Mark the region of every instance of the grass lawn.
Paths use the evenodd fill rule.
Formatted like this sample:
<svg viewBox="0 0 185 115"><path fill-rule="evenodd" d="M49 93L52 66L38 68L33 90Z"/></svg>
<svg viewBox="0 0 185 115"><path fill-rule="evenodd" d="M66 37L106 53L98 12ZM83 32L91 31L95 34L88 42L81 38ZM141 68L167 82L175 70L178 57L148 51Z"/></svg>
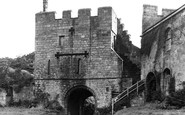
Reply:
<svg viewBox="0 0 185 115"><path fill-rule="evenodd" d="M29 108L24 108L10 107L0 107L0 115L57 115L57 113L53 111L43 109L33 108L27 109ZM62 115L61 113L60 115Z"/></svg>
<svg viewBox="0 0 185 115"><path fill-rule="evenodd" d="M137 107L133 107L127 108L117 111L114 115L185 115L185 108L177 109L163 109L157 108L157 105L155 104L145 104L147 105Z"/></svg>

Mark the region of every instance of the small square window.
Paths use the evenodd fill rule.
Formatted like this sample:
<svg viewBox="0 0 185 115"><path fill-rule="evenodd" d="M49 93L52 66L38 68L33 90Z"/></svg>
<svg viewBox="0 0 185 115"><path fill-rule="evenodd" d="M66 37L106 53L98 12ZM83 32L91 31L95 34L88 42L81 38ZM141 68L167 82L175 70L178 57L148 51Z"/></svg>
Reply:
<svg viewBox="0 0 185 115"><path fill-rule="evenodd" d="M63 44L63 40L65 36L63 35L61 36L59 36L59 46L62 46Z"/></svg>
<svg viewBox="0 0 185 115"><path fill-rule="evenodd" d="M106 92L109 92L109 87L106 87Z"/></svg>

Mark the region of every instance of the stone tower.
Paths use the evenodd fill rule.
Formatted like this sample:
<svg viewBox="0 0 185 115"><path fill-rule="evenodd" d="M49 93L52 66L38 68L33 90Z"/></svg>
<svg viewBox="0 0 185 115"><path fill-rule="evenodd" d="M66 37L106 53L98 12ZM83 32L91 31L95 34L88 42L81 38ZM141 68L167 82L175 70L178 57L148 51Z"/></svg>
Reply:
<svg viewBox="0 0 185 115"><path fill-rule="evenodd" d="M72 115L76 115L78 113L84 113L83 108L83 104L85 99L89 97L94 97L95 101L95 109L103 108L107 107L111 104L112 92L120 92L120 87L122 72L122 61L113 48L114 40L116 39L118 24L116 15L111 7L102 7L98 9L98 16L91 16L91 9L82 9L78 10L78 18L71 18L71 10L63 11L63 15L62 19L55 19L55 12L41 12L36 14L36 25L35 48L35 68L34 73L37 84L40 84L40 89L50 94L51 100L59 96L58 100L65 110L66 114Z"/></svg>
<svg viewBox="0 0 185 115"><path fill-rule="evenodd" d="M175 10L171 9L162 9L162 15L158 15L158 7L153 5L143 5L143 12L142 27L142 32L143 32L156 23L166 16L173 12Z"/></svg>

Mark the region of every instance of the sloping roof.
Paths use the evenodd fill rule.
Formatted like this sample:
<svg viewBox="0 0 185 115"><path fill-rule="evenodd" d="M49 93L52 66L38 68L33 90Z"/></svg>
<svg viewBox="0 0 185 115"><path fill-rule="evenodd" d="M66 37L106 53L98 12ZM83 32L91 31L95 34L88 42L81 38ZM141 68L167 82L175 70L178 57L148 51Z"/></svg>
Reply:
<svg viewBox="0 0 185 115"><path fill-rule="evenodd" d="M144 31L141 36L141 37L152 30L157 27L162 23L174 16L180 12L185 9L185 4L183 5L179 8L165 17L163 18L152 26Z"/></svg>

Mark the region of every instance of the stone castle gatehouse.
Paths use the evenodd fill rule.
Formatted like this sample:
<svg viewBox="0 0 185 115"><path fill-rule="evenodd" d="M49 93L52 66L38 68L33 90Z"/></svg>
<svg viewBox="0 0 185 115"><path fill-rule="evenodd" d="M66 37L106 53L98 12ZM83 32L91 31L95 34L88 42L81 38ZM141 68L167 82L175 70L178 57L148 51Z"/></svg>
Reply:
<svg viewBox="0 0 185 115"><path fill-rule="evenodd" d="M114 50L114 42L116 38L118 31L118 27L119 23L118 19L116 15L111 7L102 7L98 9L98 16L91 16L91 9L82 9L78 10L78 18L71 18L71 11L63 11L63 15L62 19L55 19L55 12L41 12L36 14L36 26L35 49L35 68L34 73L37 84L40 84L40 89L50 94L51 98L55 98L59 94L59 101L61 105L65 108L66 113L73 115L79 113L83 113L83 107L82 105L85 99L92 96L95 100L95 108L102 108L107 107L111 104L112 92L121 92L122 70L122 60Z"/></svg>

